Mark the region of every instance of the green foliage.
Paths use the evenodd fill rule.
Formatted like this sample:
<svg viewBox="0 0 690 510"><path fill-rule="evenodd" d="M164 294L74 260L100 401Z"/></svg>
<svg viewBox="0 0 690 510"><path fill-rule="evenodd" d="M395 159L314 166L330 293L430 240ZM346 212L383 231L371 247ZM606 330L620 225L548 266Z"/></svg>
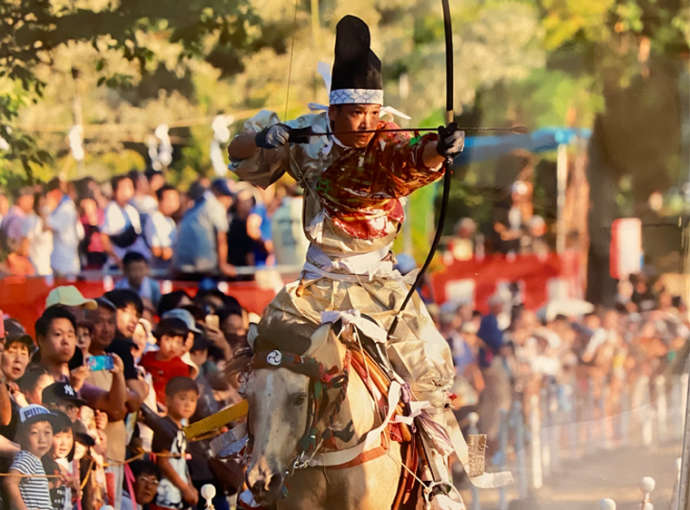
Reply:
<svg viewBox="0 0 690 510"><path fill-rule="evenodd" d="M90 91L101 85L117 90L132 88L162 63L175 73L183 73L205 64L209 69L215 65L224 66L220 72L227 75L240 71L242 57L275 40L262 40L263 28L274 37L276 32L270 24L263 24L248 0L220 0L160 2L156 0L123 0L116 2L101 0L79 0L69 3L59 0L6 0L0 3L0 134L11 146L0 169L3 173L16 171L16 163L21 163L29 181L33 179L32 164L48 164L52 160L42 138L40 148L35 138L16 122L29 102L53 98L60 101L52 107L64 110L58 117L61 122L67 122L72 101L65 98L66 92L74 94L75 84L88 85ZM99 112L110 121L118 117L118 105L114 104L113 112ZM102 91L95 95L112 101L118 93ZM56 84L61 88L48 90ZM58 152L54 145L53 156Z"/></svg>

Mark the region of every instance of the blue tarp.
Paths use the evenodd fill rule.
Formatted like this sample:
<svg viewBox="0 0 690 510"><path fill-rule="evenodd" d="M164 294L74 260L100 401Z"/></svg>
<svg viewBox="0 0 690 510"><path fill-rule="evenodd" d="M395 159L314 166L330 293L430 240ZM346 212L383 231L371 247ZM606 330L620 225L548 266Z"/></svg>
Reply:
<svg viewBox="0 0 690 510"><path fill-rule="evenodd" d="M525 134L515 134L496 136L474 136L466 138L464 150L454 161L455 165L462 165L467 163L484 161L497 158L514 150L521 149L536 153L554 150L561 144L568 144L576 137L588 138L592 135L590 129L547 127Z"/></svg>

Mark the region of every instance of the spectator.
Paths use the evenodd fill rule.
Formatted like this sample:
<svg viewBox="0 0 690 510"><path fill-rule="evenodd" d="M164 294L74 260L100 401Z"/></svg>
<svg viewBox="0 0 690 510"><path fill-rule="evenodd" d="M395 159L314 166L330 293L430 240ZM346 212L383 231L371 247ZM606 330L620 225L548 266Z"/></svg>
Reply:
<svg viewBox="0 0 690 510"><path fill-rule="evenodd" d="M159 455L157 463L162 475L158 488L155 503L156 507L169 508L184 508L188 506L194 506L198 503L199 495L192 482L185 458L187 447L186 439L182 429L182 420L191 418L195 411L199 394L196 384L193 380L187 377L174 377L169 380L165 387L165 402L167 410L165 421L178 431L171 443L169 436L159 433L154 434L153 450L164 454Z"/></svg>
<svg viewBox="0 0 690 510"><path fill-rule="evenodd" d="M14 205L10 209L4 217L0 226L0 235L4 249L10 251L14 249L24 236L25 222L26 218L33 213L34 201L34 190L30 187L23 187L18 190Z"/></svg>
<svg viewBox="0 0 690 510"><path fill-rule="evenodd" d="M158 199L158 209L152 212L146 220L144 224L144 235L147 242L151 249L153 257L153 265L157 268L168 268L173 256L173 247L175 243L177 231L177 227L173 218L180 208L180 198L178 190L172 186L168 185L164 185L156 191Z"/></svg>
<svg viewBox="0 0 690 510"><path fill-rule="evenodd" d="M230 224L227 238L228 248L228 262L235 266L256 266L258 261L264 261L268 253L260 232L261 218L257 215L253 214L252 210L256 205L256 200L250 188L245 188L238 192L232 207L232 220Z"/></svg>
<svg viewBox="0 0 690 510"><path fill-rule="evenodd" d="M547 228L544 219L538 215L533 215L527 223L527 231L528 235L523 237L522 249L523 253L532 253L540 256L544 256L548 254L549 248L546 238Z"/></svg>
<svg viewBox="0 0 690 510"><path fill-rule="evenodd" d="M36 270L36 274L43 276L52 275L51 258L54 245L53 234L44 217L47 199L45 195L37 193L35 196L34 207L34 213L27 216L25 220L24 233L29 241L29 257Z"/></svg>
<svg viewBox="0 0 690 510"><path fill-rule="evenodd" d="M158 205L155 195L151 192L148 180L144 174L136 170L131 170L128 174L134 185L134 194L130 202L140 214L143 223L144 217L150 216L157 209Z"/></svg>
<svg viewBox="0 0 690 510"><path fill-rule="evenodd" d="M115 290L105 294L105 297L98 300L98 321L102 323L99 330L98 341L94 338L91 354L116 354L122 361L128 393L126 403L129 411L136 411L148 392L148 388L145 382L139 378L134 361L132 351L136 346L133 341L132 337L139 321L142 308L142 302L136 293L128 290ZM114 331L114 336L110 336L112 329L113 321L115 326ZM116 310L113 318L112 307Z"/></svg>
<svg viewBox="0 0 690 510"><path fill-rule="evenodd" d="M79 407L88 405L86 401L78 397L77 392L67 382L56 382L44 388L42 394L42 401L43 405L53 411L59 411L67 415L72 422L78 421L79 413Z"/></svg>
<svg viewBox="0 0 690 510"><path fill-rule="evenodd" d="M286 194L283 198L280 205L273 215L271 222L271 232L277 265L302 265L306 258L306 254L309 243L304 234L302 220L303 199L296 184L290 185L286 188Z"/></svg>
<svg viewBox="0 0 690 510"><path fill-rule="evenodd" d="M230 348L230 354L224 359L228 360L239 352L239 351L248 347L246 340L248 325L248 319L245 310L238 306L224 309L220 315L220 320L221 330L227 343Z"/></svg>
<svg viewBox="0 0 690 510"><path fill-rule="evenodd" d="M200 283L200 288L194 298L194 304L198 306L206 313L218 314L224 309L242 309L236 298L226 295L216 287L215 282L212 288L201 289L202 285Z"/></svg>
<svg viewBox="0 0 690 510"><path fill-rule="evenodd" d="M494 225L494 229L499 239L498 247L500 252L516 254L520 252L523 237L528 227L528 223L532 216L532 208L530 190L528 183L518 180L511 185L510 206L497 209L497 215Z"/></svg>
<svg viewBox="0 0 690 510"><path fill-rule="evenodd" d="M8 254L6 259L0 266L0 270L8 275L21 276L32 276L36 274L36 270L29 257L30 249L30 240L27 236L23 236L11 243L12 248Z"/></svg>
<svg viewBox="0 0 690 510"><path fill-rule="evenodd" d="M167 311L189 305L193 303L191 296L185 291L181 289L162 295L157 308L157 315L161 318Z"/></svg>
<svg viewBox="0 0 690 510"><path fill-rule="evenodd" d="M45 307L47 309L55 305L62 305L69 308L74 313L75 309L81 309L96 310L97 304L95 300L84 297L80 291L73 285L63 285L52 289L46 298Z"/></svg>
<svg viewBox="0 0 690 510"><path fill-rule="evenodd" d="M16 396L21 394L17 381L25 374L34 345L30 336L24 335L17 337L6 337L0 357L0 435L10 438L14 437L19 416L19 406ZM22 404L26 403L22 398Z"/></svg>
<svg viewBox="0 0 690 510"><path fill-rule="evenodd" d="M46 223L53 233L53 250L51 256L51 266L55 274L62 275L74 275L80 272L80 266L78 250L79 244L84 237L84 231L79 219L75 204L64 190L65 184L55 177L46 187L46 210L50 212L46 219Z"/></svg>
<svg viewBox="0 0 690 510"><path fill-rule="evenodd" d="M111 355L115 359L119 360L123 368L126 387L125 405L130 412L138 409L145 397L147 390L145 383L139 379L131 353L131 342L121 336L120 330L129 331L128 315L136 318L136 303L127 302L127 296L117 296L122 293L133 294L128 291L112 291L108 297L123 298L118 302L120 309L107 298L99 298L94 320L94 334L89 350L91 356ZM127 431L123 415L110 417L105 429L107 439L107 457L116 462L107 469L108 476L112 478L115 484L115 506L118 507L121 494L120 488L125 477L122 463L126 458ZM107 370L89 371L87 381L102 390L112 385L114 376ZM134 293L134 301L139 298Z"/></svg>
<svg viewBox="0 0 690 510"><path fill-rule="evenodd" d="M195 366L189 354L194 342L195 336L204 334L204 331L197 325L196 320L203 320L203 311L193 305L189 305L183 309L175 309L165 312L161 319L172 318L176 318L182 320L187 327L188 333L182 347L180 356L183 362L191 368L190 377L194 377L198 371L198 367ZM192 312L196 313L193 316Z"/></svg>
<svg viewBox="0 0 690 510"><path fill-rule="evenodd" d="M227 212L233 200L233 195L225 179L218 179L213 182L210 190L204 192L202 198L197 201L193 208L186 212L179 226L174 252L173 265L176 271L184 273L203 274L220 272L225 275L232 276L236 274L235 268L227 262L227 233L229 228Z"/></svg>
<svg viewBox="0 0 690 510"><path fill-rule="evenodd" d="M126 394L126 387L123 375L123 366L119 357L114 360L114 368L110 371L113 375L111 388L100 389L84 382L89 372L88 367L82 366L69 373L68 362L74 355L76 347L76 322L71 312L65 307L61 305L56 305L47 309L35 323L36 337L39 348L32 358L32 364L37 365L45 369L56 381L69 382L93 408L105 411L111 419L121 419L124 415Z"/></svg>
<svg viewBox="0 0 690 510"><path fill-rule="evenodd" d="M134 195L134 186L131 178L125 174L112 179L113 200L109 203L105 210L105 219L102 231L102 238L104 250L110 257L110 262L121 266L124 255L129 251L137 251L147 257L150 255L142 235L141 221L138 211L129 203Z"/></svg>
<svg viewBox="0 0 690 510"><path fill-rule="evenodd" d="M149 277L150 268L147 259L141 254L135 251L130 251L124 257L122 262L123 266L124 278L120 279L115 285L115 289L126 289L134 292L146 303L155 310L160 300L161 294L158 282Z"/></svg>
<svg viewBox="0 0 690 510"><path fill-rule="evenodd" d="M160 188L165 185L165 177L162 171L148 168L144 173L149 185L149 192L154 196Z"/></svg>
<svg viewBox="0 0 690 510"><path fill-rule="evenodd" d="M31 405L20 409L20 426L17 430L16 441L21 445L21 450L14 459L9 471L10 476L5 479L5 487L11 509L49 510L54 510L51 501L48 480L40 459L49 452L52 447L53 435L53 425L56 416L44 407L37 405Z"/></svg>
<svg viewBox="0 0 690 510"><path fill-rule="evenodd" d="M42 462L46 475L60 477L49 480L49 492L54 510L72 510L72 486L77 489L79 481L74 482L72 470L67 471L62 465L69 466L69 461L65 458L71 455L74 443L72 432L72 422L68 416L59 411L51 410L55 415L55 420L53 426L53 437L51 453L42 457Z"/></svg>
<svg viewBox="0 0 690 510"><path fill-rule="evenodd" d="M124 492L122 500L122 510L135 510L143 508L148 508L148 505L155 499L160 480L160 471L154 462L146 460L137 460L130 463L130 468L134 477L133 490L137 507L135 508L133 501L130 496L129 492Z"/></svg>
<svg viewBox="0 0 690 510"><path fill-rule="evenodd" d="M42 404L42 393L44 388L52 384L55 380L43 366L33 364L28 366L23 376L17 382L19 387L20 393L14 395L19 407L24 407L33 404Z"/></svg>
<svg viewBox="0 0 690 510"><path fill-rule="evenodd" d="M180 376L189 377L191 374L190 367L182 361L181 356L189 330L185 322L177 318L163 318L158 325L154 333L160 349L143 354L141 364L152 376L157 399L160 404L165 404L165 391L166 385L172 378Z"/></svg>
<svg viewBox="0 0 690 510"><path fill-rule="evenodd" d="M86 320L82 320L77 323L77 341L76 339L77 346L82 352L83 354L87 354L93 337L94 325L92 321Z"/></svg>
<svg viewBox="0 0 690 510"><path fill-rule="evenodd" d="M101 269L106 263L108 256L105 250L101 233L101 228L104 222L105 218L103 210L99 208L97 201L92 194L88 194L80 199L79 204L81 211L80 221L84 230L84 238L80 243L79 250L84 262L83 265L84 269Z"/></svg>

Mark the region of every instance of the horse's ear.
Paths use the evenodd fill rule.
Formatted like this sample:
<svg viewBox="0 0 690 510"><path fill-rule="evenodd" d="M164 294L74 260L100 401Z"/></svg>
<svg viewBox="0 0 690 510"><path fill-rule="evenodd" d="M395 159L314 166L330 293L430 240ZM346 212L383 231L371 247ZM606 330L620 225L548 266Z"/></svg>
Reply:
<svg viewBox="0 0 690 510"><path fill-rule="evenodd" d="M313 332L310 338L310 345L308 349L303 355L314 356L314 353L328 341L329 335L331 332L331 324L323 324Z"/></svg>
<svg viewBox="0 0 690 510"><path fill-rule="evenodd" d="M248 327L247 336L247 341L250 347L253 351L255 350L254 346L257 338L259 334L258 329L258 325L254 323L250 323Z"/></svg>

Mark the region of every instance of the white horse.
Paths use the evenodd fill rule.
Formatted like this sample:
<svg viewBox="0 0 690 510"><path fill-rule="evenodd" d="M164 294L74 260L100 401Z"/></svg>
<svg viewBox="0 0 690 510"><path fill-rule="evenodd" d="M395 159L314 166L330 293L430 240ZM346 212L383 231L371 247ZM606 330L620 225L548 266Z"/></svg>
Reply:
<svg viewBox="0 0 690 510"><path fill-rule="evenodd" d="M390 508L395 498L401 473L401 444L394 441L388 441L388 450L372 459L358 457L359 461L345 463L355 453L368 450L362 443L382 436L375 429L384 422L365 384L354 370L349 370L349 379L341 402L331 400L327 409L318 412L316 429L322 431L327 426L334 430L349 430L355 432L349 437L345 433L337 445L338 452L324 453L323 449L305 453L299 443L302 437L308 438L313 414L309 409L314 393L314 376L304 374L310 371L299 365L300 361L311 363L316 359L326 370L335 367L334 373L340 374L347 370L347 349L335 336L329 326L323 326L312 336L312 346L303 357L296 358L288 353L277 351L256 352L254 368L247 379L246 394L249 404L248 424L252 445L247 471L247 483L258 503L265 506L276 504L278 509L377 510ZM321 442L318 433L311 441ZM335 467L326 467L334 463L341 465ZM256 356L262 357L256 365Z"/></svg>

